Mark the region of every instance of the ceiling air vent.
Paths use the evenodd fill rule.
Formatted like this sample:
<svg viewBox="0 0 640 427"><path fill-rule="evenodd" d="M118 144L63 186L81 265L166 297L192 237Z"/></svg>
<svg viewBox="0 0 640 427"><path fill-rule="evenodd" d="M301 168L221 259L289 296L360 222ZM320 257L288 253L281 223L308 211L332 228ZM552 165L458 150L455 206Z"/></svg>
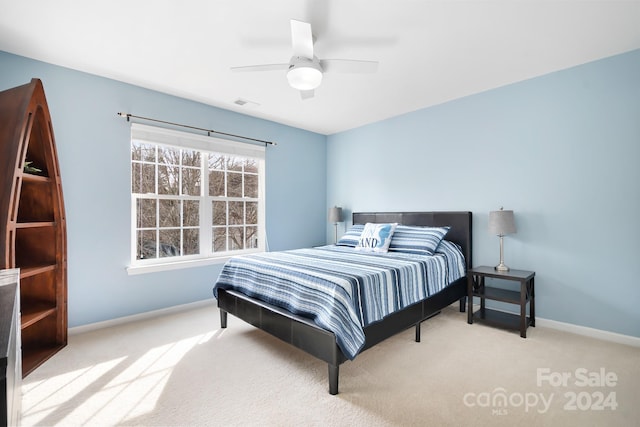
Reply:
<svg viewBox="0 0 640 427"><path fill-rule="evenodd" d="M247 100L245 99L239 98L235 100L234 103L235 104L242 107L256 107L260 105L258 103Z"/></svg>

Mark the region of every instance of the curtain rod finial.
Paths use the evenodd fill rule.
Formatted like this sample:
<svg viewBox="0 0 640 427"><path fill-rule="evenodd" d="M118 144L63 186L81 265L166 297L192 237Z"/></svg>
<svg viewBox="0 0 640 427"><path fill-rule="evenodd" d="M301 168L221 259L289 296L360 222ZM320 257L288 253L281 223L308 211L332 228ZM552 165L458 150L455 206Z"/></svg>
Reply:
<svg viewBox="0 0 640 427"><path fill-rule="evenodd" d="M126 117L127 121L130 121L130 115L129 113L119 112L118 111L117 115L122 117Z"/></svg>

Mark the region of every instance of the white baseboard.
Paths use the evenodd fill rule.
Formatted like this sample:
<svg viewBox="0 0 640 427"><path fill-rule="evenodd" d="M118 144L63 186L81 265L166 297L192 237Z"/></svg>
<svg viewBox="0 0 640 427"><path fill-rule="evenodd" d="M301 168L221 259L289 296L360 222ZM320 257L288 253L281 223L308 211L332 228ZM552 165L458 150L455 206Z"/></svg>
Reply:
<svg viewBox="0 0 640 427"><path fill-rule="evenodd" d="M89 324L70 328L69 327L68 334L73 335L136 321L143 320L203 307L208 306L214 306L216 303L215 299L208 299L147 312ZM536 325L598 339L606 341L618 343L635 347L640 347L640 338L602 330L536 317ZM458 303L453 304L457 307Z"/></svg>
<svg viewBox="0 0 640 427"><path fill-rule="evenodd" d="M602 340L636 347L640 347L640 337L636 337L603 330L596 329L558 321L542 318L536 316L536 326L540 326L584 336ZM519 315L519 313L491 308L494 310L503 312L515 315ZM480 308L479 304L474 304L474 311ZM458 307L458 302L451 305L456 307Z"/></svg>
<svg viewBox="0 0 640 427"><path fill-rule="evenodd" d="M123 324L135 321L144 320L153 318L208 306L215 306L217 300L213 299L204 300L170 307L151 311L108 320L69 328L67 333L70 335L74 335L96 330Z"/></svg>
<svg viewBox="0 0 640 427"><path fill-rule="evenodd" d="M640 338L636 337L587 327L546 319L536 317L536 326L541 326L589 337L611 342L623 344L635 347L640 347Z"/></svg>

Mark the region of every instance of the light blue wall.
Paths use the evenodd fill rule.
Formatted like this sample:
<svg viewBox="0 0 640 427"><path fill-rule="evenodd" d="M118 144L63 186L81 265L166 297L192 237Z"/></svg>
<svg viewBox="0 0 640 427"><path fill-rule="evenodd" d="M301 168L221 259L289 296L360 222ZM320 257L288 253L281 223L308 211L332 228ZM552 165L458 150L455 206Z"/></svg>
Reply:
<svg viewBox="0 0 640 427"><path fill-rule="evenodd" d="M633 272L640 259L640 220L640 50L624 54L433 107L327 137L79 72L0 52L0 90L26 83L33 77L42 78L52 114L62 175L68 223L69 287L69 324L75 326L209 298L219 265L129 277L124 270L129 260L129 125L114 113L122 111L277 141L279 145L267 149L267 229L269 249L276 250L316 245L333 240L333 227L325 221L328 206L343 205L347 218L353 210L470 210L474 212L474 265L498 263L498 239L486 232L488 212L501 206L515 211L518 233L505 238L505 262L513 268L536 270L537 312L539 317L640 337L640 286Z"/></svg>
<svg viewBox="0 0 640 427"><path fill-rule="evenodd" d="M636 275L640 260L640 49L631 52L414 112L328 137L327 150L328 206L338 205L348 210L347 217L353 211L469 210L473 212L474 265L496 265L499 257L499 239L487 232L488 212L501 206L515 211L518 233L505 237L505 263L511 267L536 271L536 308L538 317L640 337L640 281Z"/></svg>
<svg viewBox="0 0 640 427"><path fill-rule="evenodd" d="M185 303L212 298L211 290L220 270L220 265L133 276L128 276L125 270L130 258L130 125L115 114L120 111L278 142L277 146L267 148L266 173L266 210L268 243L271 251L324 244L326 224L326 137L321 135L189 101L107 79L0 52L0 90L28 83L32 77L40 78L43 82L52 117L61 171L68 226L68 294L69 326L76 326Z"/></svg>

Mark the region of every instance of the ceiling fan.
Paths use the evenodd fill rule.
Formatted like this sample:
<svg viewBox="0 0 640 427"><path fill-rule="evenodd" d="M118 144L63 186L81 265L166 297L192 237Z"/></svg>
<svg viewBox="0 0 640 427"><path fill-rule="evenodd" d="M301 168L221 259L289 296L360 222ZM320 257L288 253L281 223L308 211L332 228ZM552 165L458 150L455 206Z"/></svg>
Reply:
<svg viewBox="0 0 640 427"><path fill-rule="evenodd" d="M373 73L377 71L378 61L372 61L341 59L318 59L314 53L314 38L312 33L311 24L291 19L291 35L293 55L288 63L255 65L249 66L231 67L231 71L238 72L269 71L276 70L287 70L287 76L290 86L300 91L302 100L314 97L314 90L320 85L324 72L349 73Z"/></svg>

